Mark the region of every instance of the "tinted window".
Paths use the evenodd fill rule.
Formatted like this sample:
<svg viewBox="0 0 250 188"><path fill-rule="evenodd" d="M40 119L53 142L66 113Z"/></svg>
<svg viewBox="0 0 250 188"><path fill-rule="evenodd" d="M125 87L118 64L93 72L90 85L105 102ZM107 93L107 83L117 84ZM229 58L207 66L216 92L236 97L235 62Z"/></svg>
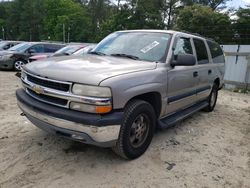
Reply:
<svg viewBox="0 0 250 188"><path fill-rule="evenodd" d="M176 58L178 54L193 54L193 52L191 44L190 39L186 38L179 38L176 44L176 46L174 52L175 58Z"/></svg>
<svg viewBox="0 0 250 188"><path fill-rule="evenodd" d="M62 48L63 47L65 47L63 45L49 44L45 44L45 52L49 53L53 53Z"/></svg>
<svg viewBox="0 0 250 188"><path fill-rule="evenodd" d="M224 63L224 55L222 50L219 44L216 43L211 41L207 41L211 54L214 63Z"/></svg>
<svg viewBox="0 0 250 188"><path fill-rule="evenodd" d="M198 62L198 64L204 64L209 63L207 51L204 41L198 39L194 39L194 43L196 51L197 58Z"/></svg>
<svg viewBox="0 0 250 188"><path fill-rule="evenodd" d="M33 51L36 53L43 53L44 51L44 46L42 44L38 44L33 46L29 49L35 50Z"/></svg>

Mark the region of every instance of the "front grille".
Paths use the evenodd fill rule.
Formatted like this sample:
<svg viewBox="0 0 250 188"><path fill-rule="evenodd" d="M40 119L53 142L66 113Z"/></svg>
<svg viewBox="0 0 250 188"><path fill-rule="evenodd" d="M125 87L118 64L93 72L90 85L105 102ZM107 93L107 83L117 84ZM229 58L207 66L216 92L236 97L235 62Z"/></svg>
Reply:
<svg viewBox="0 0 250 188"><path fill-rule="evenodd" d="M32 76L28 74L27 75L27 80L35 84L49 88L54 89L61 91L67 92L70 90L70 86L71 85L62 83L50 81L48 80L42 79Z"/></svg>
<svg viewBox="0 0 250 188"><path fill-rule="evenodd" d="M63 99L50 96L41 94L38 94L31 90L32 89L27 89L28 93L29 94L33 97L37 99L38 100L48 103L49 103L60 106L66 106L68 102L66 99Z"/></svg>

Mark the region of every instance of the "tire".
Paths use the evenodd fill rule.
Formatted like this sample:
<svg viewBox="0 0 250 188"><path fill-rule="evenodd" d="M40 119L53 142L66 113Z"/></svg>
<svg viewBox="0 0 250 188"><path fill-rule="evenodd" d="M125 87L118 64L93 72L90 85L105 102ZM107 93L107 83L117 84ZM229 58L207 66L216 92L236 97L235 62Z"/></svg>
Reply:
<svg viewBox="0 0 250 188"><path fill-rule="evenodd" d="M208 98L208 106L204 108L204 111L207 112L212 112L214 109L216 105L218 93L218 85L216 84L214 84L210 94Z"/></svg>
<svg viewBox="0 0 250 188"><path fill-rule="evenodd" d="M129 102L125 109L125 112L118 140L115 146L112 148L115 153L122 157L126 159L134 159L139 157L146 151L152 140L155 128L156 120L155 112L153 108L149 103L142 100L134 100Z"/></svg>
<svg viewBox="0 0 250 188"><path fill-rule="evenodd" d="M26 64L26 61L22 60L16 60L13 65L14 70L17 71L21 71L21 67Z"/></svg>

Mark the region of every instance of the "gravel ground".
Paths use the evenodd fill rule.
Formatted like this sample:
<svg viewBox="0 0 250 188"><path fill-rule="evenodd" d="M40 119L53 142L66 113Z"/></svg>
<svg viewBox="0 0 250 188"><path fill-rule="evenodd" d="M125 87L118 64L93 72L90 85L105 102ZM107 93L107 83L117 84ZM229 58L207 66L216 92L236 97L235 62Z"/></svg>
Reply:
<svg viewBox="0 0 250 188"><path fill-rule="evenodd" d="M0 188L25 187L107 187L115 188L122 187L207 187L215 188L220 187L250 188L250 95L233 93L228 91L220 91L218 102L215 111L211 113L199 112L172 128L156 133L151 145L146 153L138 159L131 161L127 161L118 157L109 149L99 148L69 141L46 133L32 125L26 118L19 115L21 111L17 108L14 91L20 86L19 79L14 76L15 72L8 72L0 71Z"/></svg>

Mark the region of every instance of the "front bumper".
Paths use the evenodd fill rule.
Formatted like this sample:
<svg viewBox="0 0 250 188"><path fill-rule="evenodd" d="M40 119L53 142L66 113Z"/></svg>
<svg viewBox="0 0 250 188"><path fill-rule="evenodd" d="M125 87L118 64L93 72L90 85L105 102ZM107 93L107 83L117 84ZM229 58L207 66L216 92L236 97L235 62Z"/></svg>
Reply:
<svg viewBox="0 0 250 188"><path fill-rule="evenodd" d="M0 69L3 69L12 70L14 65L14 61L12 59L4 60L0 59Z"/></svg>
<svg viewBox="0 0 250 188"><path fill-rule="evenodd" d="M119 136L121 121L122 123L123 112L114 112L110 114L104 115L96 115L85 113L79 112L50 105L41 102L34 99L28 95L26 93L23 89L19 89L16 91L17 101L18 105L23 112L26 116L33 124L42 129L48 132L56 134L74 140L85 143L99 146L104 147L110 147L114 146Z"/></svg>

